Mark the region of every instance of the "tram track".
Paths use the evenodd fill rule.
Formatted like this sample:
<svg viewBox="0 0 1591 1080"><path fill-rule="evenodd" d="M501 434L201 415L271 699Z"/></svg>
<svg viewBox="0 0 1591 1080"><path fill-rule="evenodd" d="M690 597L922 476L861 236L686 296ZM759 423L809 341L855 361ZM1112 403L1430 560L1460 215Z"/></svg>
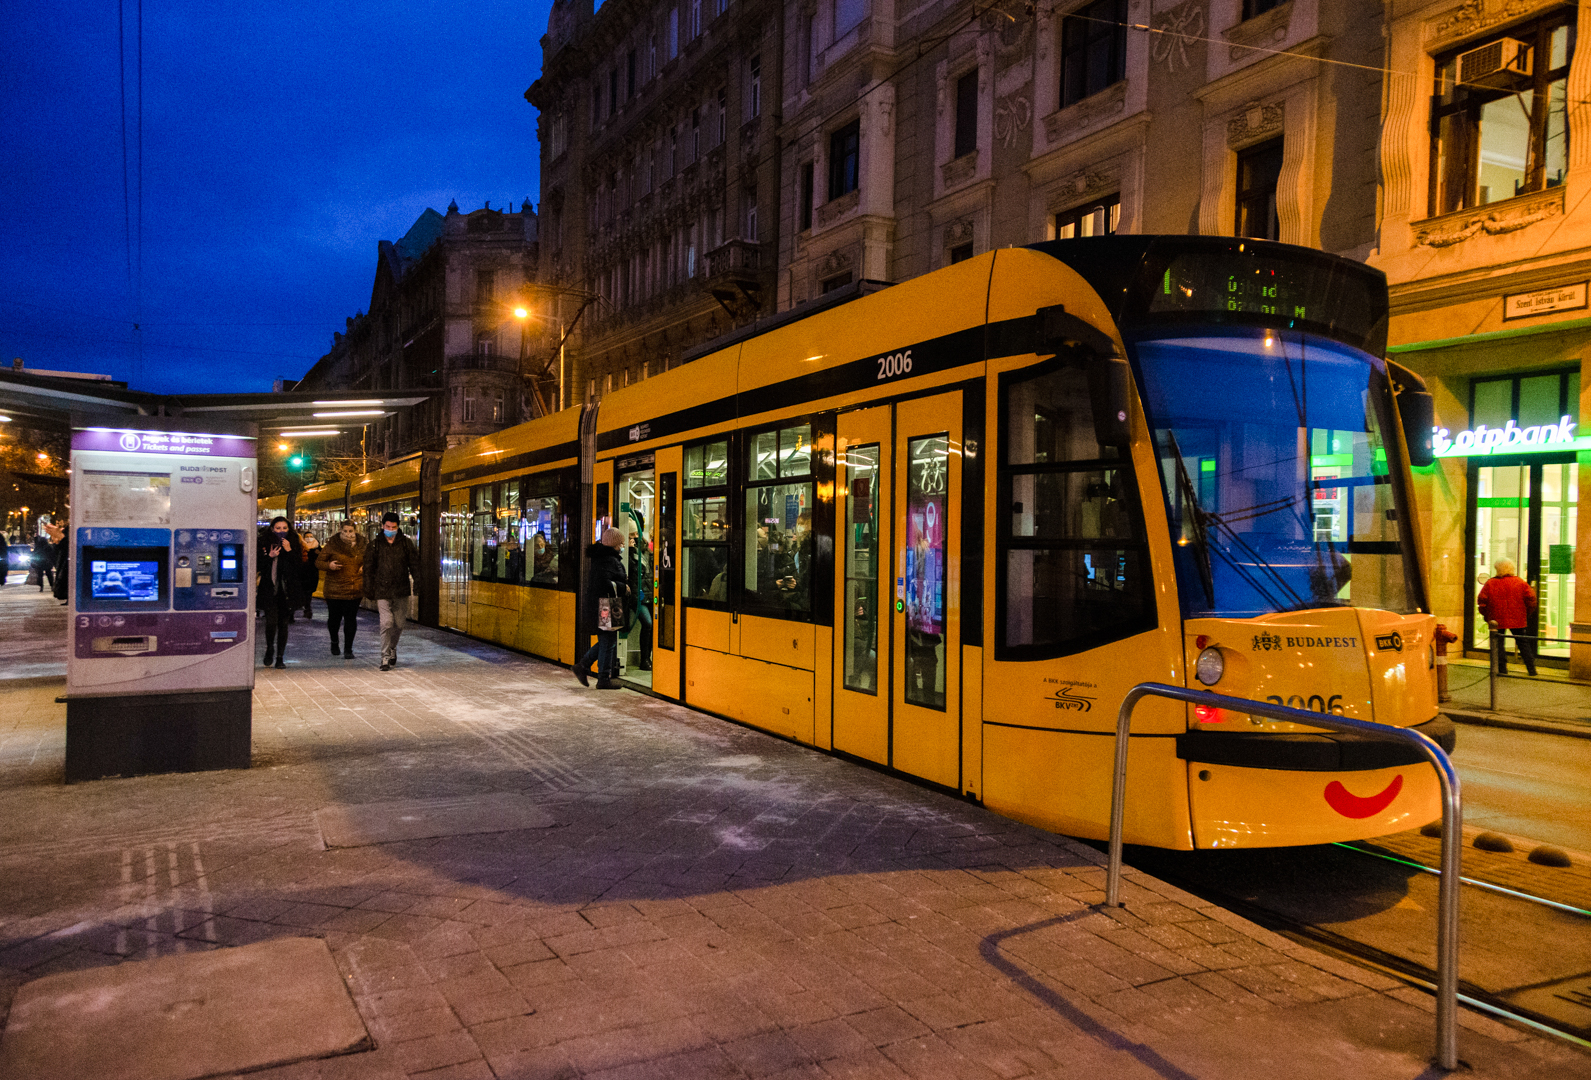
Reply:
<svg viewBox="0 0 1591 1080"><path fill-rule="evenodd" d="M1427 992L1435 992L1436 969L1417 955L1435 942L1434 903L1427 912L1413 895L1427 889L1433 897L1440 871L1413 861L1346 842L1309 849L1278 849L1271 878L1262 873L1268 862L1262 852L1252 852L1237 875L1219 853L1129 849L1127 863L1297 942L1317 948ZM1467 924L1461 948L1460 1002L1485 1014L1554 1036L1591 1051L1591 971L1500 986L1497 977L1499 947ZM1549 919L1556 931L1540 948L1566 956L1591 958L1591 910L1472 878L1460 878L1468 898L1485 896L1482 906L1503 906L1542 913L1517 920ZM1328 898L1324 905L1333 917L1309 918L1300 911L1295 881L1286 880L1300 865L1316 861L1328 867L1340 857L1362 858L1365 873L1357 879L1382 896L1370 899L1347 891ZM1388 872L1407 875L1410 888L1391 903L1384 891ZM1408 907L1431 916L1409 926L1389 925L1388 916ZM1494 925L1496 910L1481 912L1483 925ZM1321 880L1326 890L1346 883L1328 876ZM1574 946L1573 939L1583 940L1587 947ZM1499 952L1507 956L1506 941Z"/></svg>

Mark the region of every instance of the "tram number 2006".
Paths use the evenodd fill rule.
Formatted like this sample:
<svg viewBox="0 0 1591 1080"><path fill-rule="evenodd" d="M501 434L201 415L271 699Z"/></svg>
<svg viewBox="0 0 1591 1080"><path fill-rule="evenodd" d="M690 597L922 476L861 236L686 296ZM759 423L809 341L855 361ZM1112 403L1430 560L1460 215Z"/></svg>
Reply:
<svg viewBox="0 0 1591 1080"><path fill-rule="evenodd" d="M1271 695L1264 699L1273 704L1299 709L1324 713L1336 713L1340 708L1342 695L1338 694L1326 698L1319 695L1310 695L1307 699L1301 695L1291 695L1285 699L1278 695Z"/></svg>
<svg viewBox="0 0 1591 1080"><path fill-rule="evenodd" d="M887 354L876 358L878 369L877 379L880 381L908 373L912 371L912 350L908 349L902 352Z"/></svg>

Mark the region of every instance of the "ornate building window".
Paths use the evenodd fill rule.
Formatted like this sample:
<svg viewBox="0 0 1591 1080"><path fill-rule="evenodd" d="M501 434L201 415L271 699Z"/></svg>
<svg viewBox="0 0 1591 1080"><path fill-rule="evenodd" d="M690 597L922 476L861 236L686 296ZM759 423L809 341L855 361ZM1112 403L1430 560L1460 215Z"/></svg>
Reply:
<svg viewBox="0 0 1591 1080"><path fill-rule="evenodd" d="M1096 0L1066 16L1061 25L1061 57L1060 106L1066 107L1125 79L1126 28L1127 0Z"/></svg>
<svg viewBox="0 0 1591 1080"><path fill-rule="evenodd" d="M1277 206L1277 187L1283 160L1283 139L1277 138L1240 152L1237 163L1238 187L1236 202L1236 235L1276 241L1281 236Z"/></svg>
<svg viewBox="0 0 1591 1080"><path fill-rule="evenodd" d="M1055 220L1055 238L1059 240L1085 237L1115 235L1120 217L1120 194L1112 194L1102 199L1057 214Z"/></svg>
<svg viewBox="0 0 1591 1080"><path fill-rule="evenodd" d="M953 158L958 158L977 150L978 132L978 69L974 68L960 77L955 85L955 120Z"/></svg>
<svg viewBox="0 0 1591 1080"><path fill-rule="evenodd" d="M1564 183L1568 163L1567 80L1573 42L1571 26L1574 10L1567 9L1532 23L1515 26L1437 57L1435 95L1432 100L1430 214L1436 215L1502 200Z"/></svg>
<svg viewBox="0 0 1591 1080"><path fill-rule="evenodd" d="M851 122L830 135L829 156L828 197L831 201L856 190L859 185L859 144L860 120Z"/></svg>

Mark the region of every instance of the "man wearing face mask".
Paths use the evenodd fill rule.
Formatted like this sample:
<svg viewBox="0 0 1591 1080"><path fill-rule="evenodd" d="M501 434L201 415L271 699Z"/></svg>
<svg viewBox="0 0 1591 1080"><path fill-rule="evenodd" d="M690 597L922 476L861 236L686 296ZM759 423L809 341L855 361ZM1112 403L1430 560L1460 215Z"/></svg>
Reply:
<svg viewBox="0 0 1591 1080"><path fill-rule="evenodd" d="M397 664L396 648L406 623L412 578L418 577L418 553L412 541L400 531L398 515L389 511L383 516L382 533L367 549L364 565L364 596L376 600L380 621L381 651L380 670L387 671Z"/></svg>
<svg viewBox="0 0 1591 1080"><path fill-rule="evenodd" d="M261 534L257 561L258 571L256 603L264 619L266 647L263 664L285 669L285 653L293 610L303 606L302 583L302 552L298 535L293 532L287 519L279 516L273 519L268 530Z"/></svg>

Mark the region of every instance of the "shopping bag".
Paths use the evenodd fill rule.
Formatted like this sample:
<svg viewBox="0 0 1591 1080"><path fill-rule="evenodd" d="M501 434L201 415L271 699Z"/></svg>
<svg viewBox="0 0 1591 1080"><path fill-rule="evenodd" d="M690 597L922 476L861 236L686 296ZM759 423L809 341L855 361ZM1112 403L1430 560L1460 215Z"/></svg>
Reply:
<svg viewBox="0 0 1591 1080"><path fill-rule="evenodd" d="M605 631L623 631L626 625L624 606L624 600L618 597L598 598L598 629Z"/></svg>

